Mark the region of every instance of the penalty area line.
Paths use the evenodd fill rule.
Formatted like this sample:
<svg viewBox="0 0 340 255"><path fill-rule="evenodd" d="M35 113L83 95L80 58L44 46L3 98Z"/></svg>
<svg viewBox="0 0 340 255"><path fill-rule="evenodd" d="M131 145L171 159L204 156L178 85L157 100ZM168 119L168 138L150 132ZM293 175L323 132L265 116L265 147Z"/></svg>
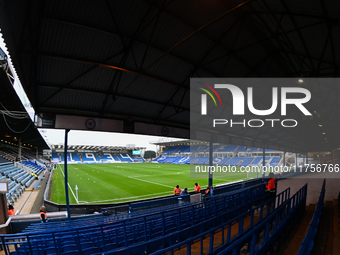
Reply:
<svg viewBox="0 0 340 255"><path fill-rule="evenodd" d="M128 178L133 179L140 181L149 183L153 184L167 187L172 188L174 187L167 185L158 183L145 180L139 179L134 177L128 176Z"/></svg>
<svg viewBox="0 0 340 255"><path fill-rule="evenodd" d="M77 203L78 205L79 203L79 202L74 193L68 181L68 187L69 187L71 192L75 199ZM59 168L61 171L64 177L65 179L65 177L64 173L59 164L58 163Z"/></svg>

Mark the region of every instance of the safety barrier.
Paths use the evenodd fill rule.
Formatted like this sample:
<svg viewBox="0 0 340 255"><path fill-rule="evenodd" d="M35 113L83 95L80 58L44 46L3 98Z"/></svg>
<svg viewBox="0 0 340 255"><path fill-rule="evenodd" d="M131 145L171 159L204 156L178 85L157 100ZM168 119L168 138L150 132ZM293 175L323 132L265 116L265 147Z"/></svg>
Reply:
<svg viewBox="0 0 340 255"><path fill-rule="evenodd" d="M187 195L179 197L176 196L167 198L159 199L148 201L132 203L130 207L130 210L131 212L141 210L148 208L150 208L162 206L167 205L178 204L178 199L181 198L183 202L189 202L190 200L190 195Z"/></svg>
<svg viewBox="0 0 340 255"><path fill-rule="evenodd" d="M324 179L318 202L311 221L306 235L301 245L298 255L309 255L311 252L313 248L314 244L314 239L316 235L318 227L320 221L320 217L321 215L324 202L325 192L325 187L326 179Z"/></svg>
<svg viewBox="0 0 340 255"><path fill-rule="evenodd" d="M233 254L239 254L246 244L248 248L247 252L252 255L255 254L266 254L266 251L273 248L275 241L280 235L286 227L290 224L293 219L299 220L299 215L305 210L307 191L307 184L305 184L293 197L287 200L277 207L276 210L253 229L227 247L220 247L218 255Z"/></svg>

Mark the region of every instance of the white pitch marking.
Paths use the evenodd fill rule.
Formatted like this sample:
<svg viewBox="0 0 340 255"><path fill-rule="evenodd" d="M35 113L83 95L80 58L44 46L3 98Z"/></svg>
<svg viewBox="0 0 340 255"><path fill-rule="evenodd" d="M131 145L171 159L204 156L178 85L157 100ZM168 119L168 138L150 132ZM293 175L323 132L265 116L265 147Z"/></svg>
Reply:
<svg viewBox="0 0 340 255"><path fill-rule="evenodd" d="M136 178L129 176L127 177L133 179L140 181L147 182L153 184L167 187L172 188L174 187L171 186L162 184L149 181Z"/></svg>
<svg viewBox="0 0 340 255"><path fill-rule="evenodd" d="M114 201L118 201L122 200L127 199L139 198L152 196L164 194L168 194L172 192L170 190L169 192L165 192L157 193L150 194L138 196L128 197L113 199L106 200L92 201L86 203L96 203L105 202Z"/></svg>
<svg viewBox="0 0 340 255"><path fill-rule="evenodd" d="M74 193L69 183L68 184L68 188L69 186L70 190L74 197L78 205L79 203L79 202ZM58 165L64 177L65 178L64 172L63 171L60 166L61 165Z"/></svg>

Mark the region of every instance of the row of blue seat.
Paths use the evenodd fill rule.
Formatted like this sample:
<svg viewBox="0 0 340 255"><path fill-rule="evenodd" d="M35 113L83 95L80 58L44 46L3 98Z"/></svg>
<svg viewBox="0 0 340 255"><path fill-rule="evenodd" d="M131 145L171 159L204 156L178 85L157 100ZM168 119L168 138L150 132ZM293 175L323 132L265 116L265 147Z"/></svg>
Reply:
<svg viewBox="0 0 340 255"><path fill-rule="evenodd" d="M299 250L298 255L309 255L311 252L313 248L314 244L314 239L316 235L318 227L320 221L320 217L321 215L324 202L325 194L325 189L326 179L324 179L317 205L310 223L308 230Z"/></svg>
<svg viewBox="0 0 340 255"><path fill-rule="evenodd" d="M45 168L38 166L40 165L37 165L31 161L26 161L21 163L23 164L27 167L34 173L37 175L41 175L40 174L44 169Z"/></svg>
<svg viewBox="0 0 340 255"><path fill-rule="evenodd" d="M8 187L9 191L6 193L6 197L9 202L10 203L14 203L19 197L23 192L25 189L25 187L27 187L33 182L35 178L25 171L17 167L12 164L7 164L5 165L1 165L0 168L0 180L6 180L8 183Z"/></svg>
<svg viewBox="0 0 340 255"><path fill-rule="evenodd" d="M215 254L221 255L238 254L246 245L248 254L274 254L272 250L276 241L280 239L283 231L294 222L299 222L301 214L305 209L307 193L307 183L302 188L289 199L280 204L273 212L256 226L244 235L239 237L238 239L217 249Z"/></svg>
<svg viewBox="0 0 340 255"><path fill-rule="evenodd" d="M153 215L180 210L189 206L200 204L202 205L205 203L180 203L180 204L169 206L146 210L113 216L96 218L75 220L70 222L57 222L46 224L33 224L26 228L25 232L42 231L55 229L60 230L64 228L74 228L79 227L99 224L103 224L125 220L131 219L135 219L140 218L146 216ZM237 201L246 196L250 199L254 200L258 197L260 199L264 192L263 184L259 184L248 188L237 191L230 192L228 193L213 197L211 201L208 201L206 205L210 203L219 203L225 202L227 197L229 201L232 200ZM212 201L216 200L215 202Z"/></svg>
<svg viewBox="0 0 340 255"><path fill-rule="evenodd" d="M259 156L255 157L213 157L213 164L224 165L229 165L234 166L232 165L238 166L257 165L260 163L263 158L262 156ZM153 160L153 162L163 163L178 164L185 164L204 165L208 165L209 163L209 157L190 157L186 156L182 157L180 156L176 157L162 156ZM270 163L270 166L277 166L280 160L280 157L276 156L275 156ZM269 165L269 162L272 157L267 156L266 158L265 156L266 165Z"/></svg>
<svg viewBox="0 0 340 255"><path fill-rule="evenodd" d="M265 201L254 207L254 204L240 204L236 207L230 210L222 211L218 214L214 213L220 209L216 208L210 211L211 215L207 219L203 220L196 224L175 232L171 233L167 235L144 243L132 245L128 247L113 250L103 254L117 254L121 255L132 254L172 254L179 249L184 246L187 251L186 254L191 254L191 245L195 244L196 248L200 249L202 254L213 254L214 242L214 235L217 233L221 233L221 240L215 240L222 244L229 244L236 240L262 221L262 220L271 215L276 206L277 209L284 203L289 200L289 195L290 189L287 189L274 198ZM234 225L238 225L238 233L233 236L231 229ZM209 246L203 253L204 240L209 239ZM251 220L249 224L245 224L245 218L250 218ZM258 214L258 221L254 220L256 214Z"/></svg>
<svg viewBox="0 0 340 255"><path fill-rule="evenodd" d="M233 192L228 196L221 196L220 200L216 199L212 201L202 203L188 204L179 208L155 213L133 218L117 221L109 221L111 217L103 217L107 221L103 224L98 224L98 218L90 221L82 219L82 223L90 226L79 227L82 225L74 225L74 223L63 228L62 223L56 224L40 224L43 226L49 226L48 230L37 233L32 233L1 236L5 245L12 244L17 247L16 252L24 253L32 251L34 248L38 252L45 247L52 247L60 253L62 252L62 246L57 244L61 240L73 239L77 242L78 251L82 250L80 237L92 242L94 246L98 248L102 251L106 251L113 248L128 246L138 242L146 242L152 239L164 236L171 233L197 224L213 216L225 212L241 205L248 205L247 209L250 209L254 201L254 197L259 198L260 194L264 194L264 189L262 184L257 187L245 189L239 192Z"/></svg>

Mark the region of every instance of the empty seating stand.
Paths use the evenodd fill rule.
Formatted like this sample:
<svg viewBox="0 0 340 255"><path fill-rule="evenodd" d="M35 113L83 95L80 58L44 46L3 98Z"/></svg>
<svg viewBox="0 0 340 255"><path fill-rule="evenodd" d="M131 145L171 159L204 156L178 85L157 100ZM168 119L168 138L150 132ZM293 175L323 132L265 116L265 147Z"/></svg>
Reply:
<svg viewBox="0 0 340 255"><path fill-rule="evenodd" d="M79 253L94 252L104 252L115 249L121 248L140 243L144 243L161 238L174 233L197 225L213 217L217 217L223 214L227 217L231 217L252 209L254 202L254 198L258 199L261 198L266 201L263 184L258 184L253 186L226 194L215 197L209 201L197 203L182 203L164 208L157 208L133 213L80 220L42 224L33 224L21 234L7 235L0 235L0 239L7 251L10 245L14 245L16 251L12 254L45 254L51 253L64 254L70 251L74 251Z"/></svg>
<svg viewBox="0 0 340 255"><path fill-rule="evenodd" d="M0 166L0 180L7 180L8 182L8 186L9 190L6 196L9 203L14 203L24 191L35 179L35 177L31 176L30 173L29 173L24 170L20 168L15 166L12 162L11 164L4 164Z"/></svg>

